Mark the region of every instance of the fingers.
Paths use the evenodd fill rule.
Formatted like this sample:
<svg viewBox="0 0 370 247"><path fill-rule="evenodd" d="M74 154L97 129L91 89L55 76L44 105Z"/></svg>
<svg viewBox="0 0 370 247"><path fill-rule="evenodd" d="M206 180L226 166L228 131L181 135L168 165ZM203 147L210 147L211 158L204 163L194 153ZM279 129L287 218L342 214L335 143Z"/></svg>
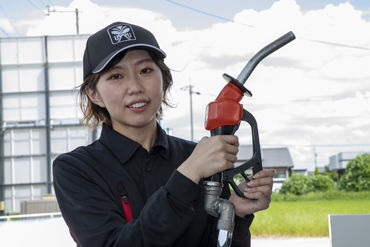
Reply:
<svg viewBox="0 0 370 247"><path fill-rule="evenodd" d="M269 185L264 185L266 186L252 187L247 187L243 190L245 195L245 193L253 193L260 192L267 196L270 196L272 192L271 188L273 187Z"/></svg>
<svg viewBox="0 0 370 247"><path fill-rule="evenodd" d="M259 191L266 195L267 196L271 196L273 183L273 177L274 171L270 169L265 171L263 170L255 175L253 179L247 183L247 185L244 191L247 192L251 192L251 193Z"/></svg>
<svg viewBox="0 0 370 247"><path fill-rule="evenodd" d="M248 214L254 213L263 210L267 209L269 207L271 200L271 195L268 193L264 193L261 191L256 191L252 192L244 192L244 194L245 198L242 198L236 195L235 192L232 193L229 199L234 204L236 211L235 211L237 215L242 217Z"/></svg>
<svg viewBox="0 0 370 247"><path fill-rule="evenodd" d="M257 187L267 185L272 185L273 183L273 178L271 177L262 177L264 178L260 178L254 179L248 182L247 185L249 187Z"/></svg>
<svg viewBox="0 0 370 247"><path fill-rule="evenodd" d="M248 199L252 199L256 200L266 197L266 196L263 192L259 191L253 191L255 192L247 191L244 194L244 196Z"/></svg>
<svg viewBox="0 0 370 247"><path fill-rule="evenodd" d="M254 175L253 176L254 179L266 177L273 177L275 173L275 169L264 169L258 172Z"/></svg>
<svg viewBox="0 0 370 247"><path fill-rule="evenodd" d="M247 183L247 187L246 185L243 195L248 199L254 201L255 206L257 206L253 209L256 211L264 210L268 208L270 204L272 191L273 181L274 170L270 169L266 169L261 171L253 176L254 179Z"/></svg>
<svg viewBox="0 0 370 247"><path fill-rule="evenodd" d="M236 156L238 152L238 146L236 146L229 144L226 143L224 147L224 150L226 153L234 155L236 158Z"/></svg>
<svg viewBox="0 0 370 247"><path fill-rule="evenodd" d="M251 180L247 183L247 185L249 188L262 186L267 185L272 187L273 181L273 177L275 173L275 170L273 169L264 169L252 176L247 177Z"/></svg>
<svg viewBox="0 0 370 247"><path fill-rule="evenodd" d="M273 176L275 172L273 169L264 169L254 175L252 180L248 182L244 188L244 196L249 199L253 199L258 200L260 201L261 209L267 209L264 207L268 207L269 204L271 200L272 189L273 183Z"/></svg>
<svg viewBox="0 0 370 247"><path fill-rule="evenodd" d="M237 159L236 155L228 153L225 154L225 159L226 161L231 163L232 167L231 167L232 169L233 165L237 160Z"/></svg>
<svg viewBox="0 0 370 247"><path fill-rule="evenodd" d="M229 135L218 135L220 136L216 136L212 137L214 142L215 142L215 145L218 145L219 151L235 155L238 153L238 149L239 143L238 138L237 136Z"/></svg>
<svg viewBox="0 0 370 247"><path fill-rule="evenodd" d="M238 147L239 143L238 138L232 135L220 135L207 138L209 137L203 137L198 144L191 155L189 157L181 166L180 172L192 175L193 173L192 180L197 181L198 177L203 178L208 177L222 171L233 168L234 164L237 160Z"/></svg>
<svg viewBox="0 0 370 247"><path fill-rule="evenodd" d="M220 155L222 155L221 160L223 159L226 163L226 167L221 167L221 171L228 169L234 168L234 164L237 160L238 146L239 145L238 138L235 136L229 135L231 136L225 135L223 136L218 136L220 144Z"/></svg>
<svg viewBox="0 0 370 247"><path fill-rule="evenodd" d="M248 183L244 181L238 185L239 189L243 192L244 198L239 197L233 192L230 199L234 204L236 208L237 215L241 216L263 210L267 209L269 207L271 200L272 188L273 182L273 178L275 171L272 169L265 169L252 176L249 176L250 180Z"/></svg>
<svg viewBox="0 0 370 247"><path fill-rule="evenodd" d="M236 146L239 146L239 141L237 136L233 135L220 135L219 137L223 138L224 139L226 143Z"/></svg>
<svg viewBox="0 0 370 247"><path fill-rule="evenodd" d="M244 195L247 199L252 200L253 203L254 201L255 206L254 208L255 212L258 211L267 209L269 207L271 200L271 196L267 195L264 193L260 191L255 191L257 192L248 192L244 193Z"/></svg>
<svg viewBox="0 0 370 247"><path fill-rule="evenodd" d="M233 168L234 163L237 161L238 145L238 139L236 136L220 135L218 136L214 136L212 140L216 150L215 151L216 154L215 157L220 163L221 164L220 171L227 169Z"/></svg>

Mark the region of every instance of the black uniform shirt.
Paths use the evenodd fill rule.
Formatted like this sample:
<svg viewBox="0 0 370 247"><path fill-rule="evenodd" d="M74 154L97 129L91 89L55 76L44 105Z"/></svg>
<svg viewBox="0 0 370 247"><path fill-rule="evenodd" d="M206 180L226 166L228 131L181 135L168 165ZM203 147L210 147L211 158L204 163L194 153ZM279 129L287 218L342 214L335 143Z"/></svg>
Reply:
<svg viewBox="0 0 370 247"><path fill-rule="evenodd" d="M217 235L216 228L216 219L204 212L202 187L181 174L176 169L193 151L195 144L175 137L169 136L159 127L156 142L148 153L140 144L122 135L104 124L100 139L87 146L78 148L73 151L59 156L53 163L54 187L57 199L64 218L77 245L87 247L100 246L118 246L122 247L151 246L174 246L178 247L201 246L215 247ZM250 246L250 240L249 227L253 219L253 215L242 218L236 217L236 223L234 233L233 246ZM122 200L123 196L128 199L132 211L133 221L126 222ZM224 199L229 196L230 192L225 190L223 194Z"/></svg>

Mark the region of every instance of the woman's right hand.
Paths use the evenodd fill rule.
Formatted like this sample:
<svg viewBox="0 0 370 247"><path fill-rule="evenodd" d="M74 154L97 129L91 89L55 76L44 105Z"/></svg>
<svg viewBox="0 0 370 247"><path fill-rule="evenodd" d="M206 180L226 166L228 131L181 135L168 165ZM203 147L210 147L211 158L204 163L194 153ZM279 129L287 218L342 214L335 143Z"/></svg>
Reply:
<svg viewBox="0 0 370 247"><path fill-rule="evenodd" d="M195 148L193 153L176 169L181 173L196 183L199 183L200 179L208 177L225 170L233 168L235 163L237 159L238 147L239 146L238 137L233 135L216 135L218 136L207 137L203 137L200 141Z"/></svg>

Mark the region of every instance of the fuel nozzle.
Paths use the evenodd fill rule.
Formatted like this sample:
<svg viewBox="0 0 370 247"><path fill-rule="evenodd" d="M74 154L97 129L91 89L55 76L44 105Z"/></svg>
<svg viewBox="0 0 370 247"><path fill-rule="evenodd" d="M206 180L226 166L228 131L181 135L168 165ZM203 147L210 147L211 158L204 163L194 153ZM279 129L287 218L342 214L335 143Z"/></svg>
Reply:
<svg viewBox="0 0 370 247"><path fill-rule="evenodd" d="M241 121L249 122L252 130L253 150L253 154L252 158L239 166L214 175L209 179L204 182L205 194L205 209L208 214L218 218L217 228L219 231L217 247L228 247L231 245L234 226L235 214L235 208L231 201L220 198L221 193L224 185L230 185L239 197L245 197L234 181L234 176L239 174L248 182L245 171L252 168L254 174L262 169L262 161L258 133L257 123L253 115L243 108L243 106L239 103L244 95L252 96L251 92L245 88L244 84L259 62L268 55L295 39L293 32L289 32L282 36L259 51L247 64L236 79L226 73L223 76L227 83L218 96L215 101L210 103L207 107L205 126L206 129L211 131L211 135L233 135L238 129Z"/></svg>

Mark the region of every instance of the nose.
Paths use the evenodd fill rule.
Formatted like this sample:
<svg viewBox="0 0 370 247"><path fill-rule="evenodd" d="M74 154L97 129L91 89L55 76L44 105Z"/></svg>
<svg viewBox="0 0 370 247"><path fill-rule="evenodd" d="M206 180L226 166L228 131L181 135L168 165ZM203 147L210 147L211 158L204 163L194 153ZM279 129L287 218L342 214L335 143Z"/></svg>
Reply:
<svg viewBox="0 0 370 247"><path fill-rule="evenodd" d="M138 76L136 75L132 75L134 76L131 76L127 83L128 83L128 89L127 91L129 95L133 95L136 94L141 93L145 90L144 89L141 78Z"/></svg>

